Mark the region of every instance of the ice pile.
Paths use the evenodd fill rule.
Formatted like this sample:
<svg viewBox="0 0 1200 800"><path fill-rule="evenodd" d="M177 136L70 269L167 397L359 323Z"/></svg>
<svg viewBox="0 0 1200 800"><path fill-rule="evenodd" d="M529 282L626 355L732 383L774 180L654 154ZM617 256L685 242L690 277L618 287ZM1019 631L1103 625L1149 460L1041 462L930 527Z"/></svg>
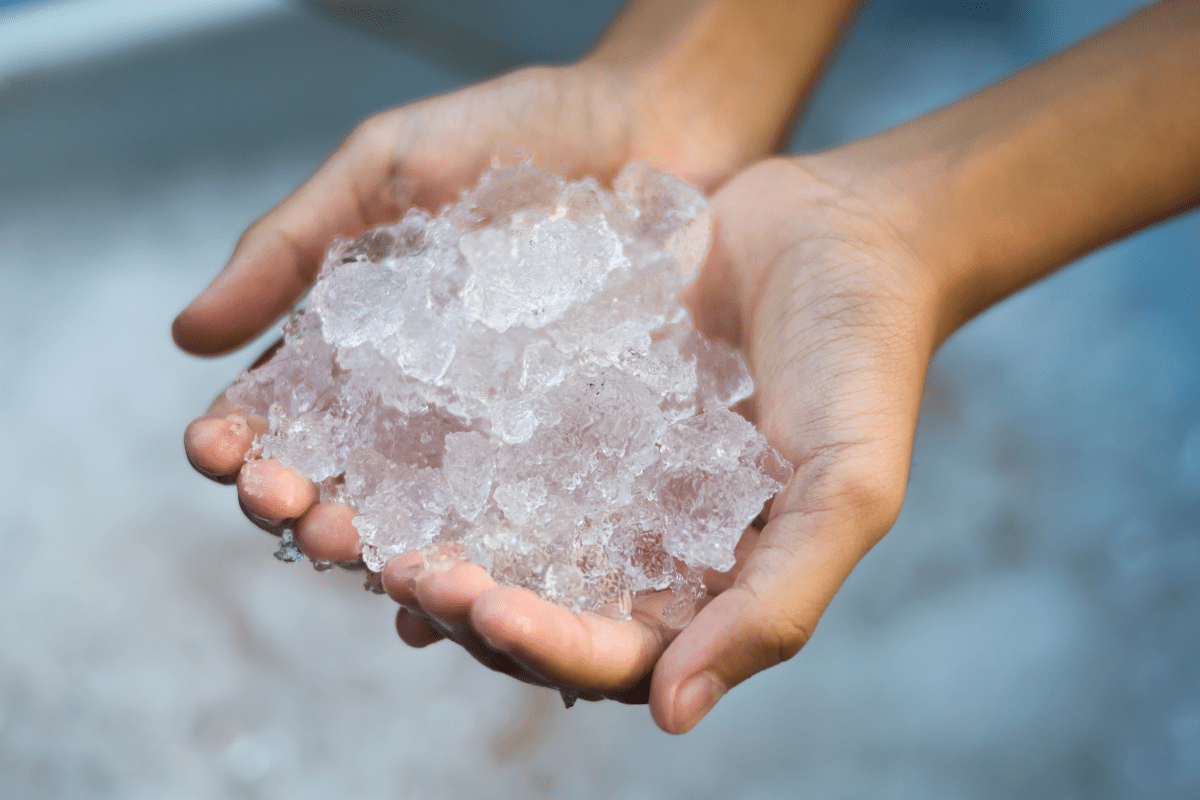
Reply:
<svg viewBox="0 0 1200 800"><path fill-rule="evenodd" d="M306 306L287 323L283 346L267 364L241 376L227 394L232 402L269 418L269 432L260 438L262 457L279 459L321 485L321 499L353 505L365 561L372 571L406 550L452 551L486 567L499 583L525 586L568 608L626 616L636 593L671 588L678 608L699 596L704 569L728 570L739 536L791 474L791 468L750 424L727 408L754 391L746 365L733 346L699 336L675 295L703 260L711 233L711 211L701 192L645 165L629 165L607 191L592 179L571 183L527 164L488 171L477 186L437 216L413 209L400 222L333 244Z"/></svg>

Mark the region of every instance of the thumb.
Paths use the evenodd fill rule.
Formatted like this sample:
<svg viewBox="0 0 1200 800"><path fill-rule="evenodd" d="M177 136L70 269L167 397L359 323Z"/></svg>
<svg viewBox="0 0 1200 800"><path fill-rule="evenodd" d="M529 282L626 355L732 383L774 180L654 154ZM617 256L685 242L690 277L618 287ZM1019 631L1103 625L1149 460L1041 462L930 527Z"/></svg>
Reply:
<svg viewBox="0 0 1200 800"><path fill-rule="evenodd" d="M200 355L215 355L240 347L267 328L294 305L310 285L323 260L329 241L336 236L353 236L374 225L396 220L407 200L398 189L398 132L404 121L398 114L385 114L368 119L357 128L314 175L243 234L226 268L176 319L171 330L176 343L186 351Z"/></svg>
<svg viewBox="0 0 1200 800"><path fill-rule="evenodd" d="M877 537L866 537L852 514L791 512L780 513L767 525L734 584L705 606L665 651L652 674L650 708L657 725L668 733L685 733L697 724L729 689L757 673L792 658L810 638L823 611L855 565Z"/></svg>

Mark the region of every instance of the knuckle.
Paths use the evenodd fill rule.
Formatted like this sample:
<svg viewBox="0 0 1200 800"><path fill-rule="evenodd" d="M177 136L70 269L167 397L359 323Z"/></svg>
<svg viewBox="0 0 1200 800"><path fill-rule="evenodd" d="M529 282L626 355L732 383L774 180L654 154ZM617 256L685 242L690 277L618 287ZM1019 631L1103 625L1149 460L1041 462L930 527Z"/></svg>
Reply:
<svg viewBox="0 0 1200 800"><path fill-rule="evenodd" d="M833 504L851 514L854 521L853 530L867 532L872 542L883 536L892 526L899 515L903 502L907 469L897 469L882 468L876 463L865 464L861 461L853 461L837 468L828 470L822 477L822 494L829 504Z"/></svg>
<svg viewBox="0 0 1200 800"><path fill-rule="evenodd" d="M242 250L248 247L264 228L270 224L269 221L270 212L268 212L249 225L243 232L238 239L235 246L235 252Z"/></svg>
<svg viewBox="0 0 1200 800"><path fill-rule="evenodd" d="M350 147L366 146L368 147L380 144L388 139L395 127L396 116L394 111L385 111L370 116L361 121L352 131L348 137L345 146Z"/></svg>
<svg viewBox="0 0 1200 800"><path fill-rule="evenodd" d="M524 83L540 83L554 79L560 73L555 67L537 64L518 68L507 76L507 83L518 85Z"/></svg>
<svg viewBox="0 0 1200 800"><path fill-rule="evenodd" d="M810 630L798 620L784 614L778 614L763 621L758 625L757 637L764 659L771 664L778 664L789 660L799 652L810 638Z"/></svg>

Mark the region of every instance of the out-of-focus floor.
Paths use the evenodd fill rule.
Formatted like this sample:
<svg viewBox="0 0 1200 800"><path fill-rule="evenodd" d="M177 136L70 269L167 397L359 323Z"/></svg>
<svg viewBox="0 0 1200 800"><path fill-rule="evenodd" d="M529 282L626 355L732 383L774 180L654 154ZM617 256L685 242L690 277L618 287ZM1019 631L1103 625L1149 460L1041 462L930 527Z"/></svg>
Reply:
<svg viewBox="0 0 1200 800"><path fill-rule="evenodd" d="M373 34L300 5L66 67L6 77L0 84L0 718L0 797L495 798L1193 798L1200 795L1200 218L1193 214L1097 253L979 318L943 347L930 376L907 503L897 526L853 574L809 646L794 660L735 689L694 733L675 739L657 732L644 708L582 704L565 711L556 695L489 674L447 643L410 652L390 632L391 603L362 591L356 575L319 573L270 558L275 542L240 517L232 492L193 475L179 445L182 430L252 354L198 362L172 349L169 321L222 264L241 229L303 179L359 117L530 58L561 59L582 51L616 3L589 5L585 20L552 3L464 4L409 3ZM797 148L823 147L871 132L963 95L1093 31L1137 5L1129 0L987 3L881 0L869 5L793 141Z"/></svg>

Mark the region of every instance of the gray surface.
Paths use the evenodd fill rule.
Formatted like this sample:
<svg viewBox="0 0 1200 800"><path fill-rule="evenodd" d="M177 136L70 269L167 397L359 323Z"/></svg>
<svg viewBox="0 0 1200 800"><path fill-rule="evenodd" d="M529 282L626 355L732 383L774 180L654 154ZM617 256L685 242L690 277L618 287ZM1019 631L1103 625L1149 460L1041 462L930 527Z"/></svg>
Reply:
<svg viewBox="0 0 1200 800"><path fill-rule="evenodd" d="M0 89L0 503L0 797L720 797L1191 798L1200 794L1200 402L1200 222L1195 214L1097 254L988 313L951 340L934 363L902 520L846 584L810 646L793 661L736 689L693 734L674 740L655 731L644 709L604 705L562 710L556 697L488 674L448 645L408 652L389 632L390 602L362 593L353 577L275 563L270 539L240 518L232 493L191 475L178 442L183 427L249 355L199 362L175 353L166 334L171 318L220 266L241 229L306 175L356 119L380 107L451 87L485 69L437 63L308 12L137 53L68 73L33 76ZM875 130L967 92L1093 29L1131 3L1004 3L972 16L953 3L884 3L870 7L797 134L799 146L820 147ZM499 27L474 14L475 37ZM508 50L550 57L515 39ZM454 10L428 3L428 17Z"/></svg>

